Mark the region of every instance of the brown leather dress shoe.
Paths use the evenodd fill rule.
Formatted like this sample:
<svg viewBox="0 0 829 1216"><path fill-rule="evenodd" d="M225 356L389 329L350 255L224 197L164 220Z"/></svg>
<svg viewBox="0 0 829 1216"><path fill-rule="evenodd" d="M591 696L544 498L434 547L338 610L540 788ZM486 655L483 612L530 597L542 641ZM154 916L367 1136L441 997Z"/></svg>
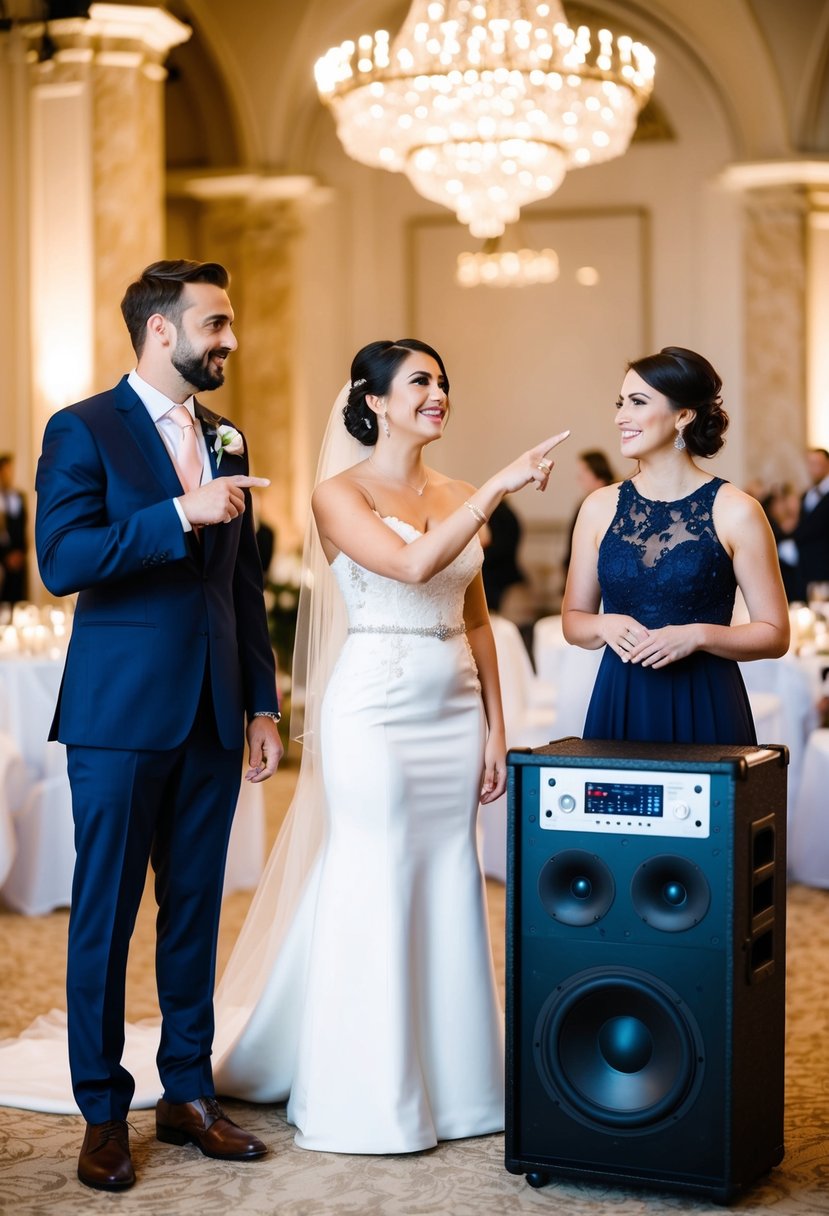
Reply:
<svg viewBox="0 0 829 1216"><path fill-rule="evenodd" d="M131 1187L136 1180L130 1154L128 1126L124 1120L113 1120L104 1123L94 1124L87 1123L85 1136L78 1162L77 1177L86 1186L100 1190L117 1191Z"/></svg>
<svg viewBox="0 0 829 1216"><path fill-rule="evenodd" d="M187 1103L172 1104L162 1098L157 1102L156 1113L157 1139L163 1142L180 1145L194 1143L205 1156L223 1160L245 1161L260 1158L268 1152L267 1148L257 1137L239 1127L227 1117L214 1097L203 1097Z"/></svg>

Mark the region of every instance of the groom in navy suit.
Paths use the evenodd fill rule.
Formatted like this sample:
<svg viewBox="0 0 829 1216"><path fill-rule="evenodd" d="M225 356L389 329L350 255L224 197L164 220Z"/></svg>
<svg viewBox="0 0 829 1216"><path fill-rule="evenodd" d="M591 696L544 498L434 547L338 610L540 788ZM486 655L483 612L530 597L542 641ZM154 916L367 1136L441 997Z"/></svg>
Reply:
<svg viewBox="0 0 829 1216"><path fill-rule="evenodd" d="M247 737L251 782L271 777L283 753L277 727L279 710L248 487L269 483L249 476L243 437L226 421L208 412L193 396L223 384L225 361L237 345L224 268L217 264L167 260L150 265L128 289L121 306L137 358L137 367L114 388L59 412L48 421L37 473L36 547L43 583L56 596L78 593L72 636L51 736L66 744L77 850L69 930L67 984L69 1048L74 1094L88 1125L77 1169L81 1182L101 1190L122 1190L134 1182L126 1119L135 1083L122 1064L128 946L151 859L158 909L156 969L162 1028L157 1060L164 1091L156 1112L157 1138L172 1144L195 1143L207 1157L252 1160L268 1151L259 1140L230 1121L216 1102L211 1070L215 960L225 858Z"/></svg>

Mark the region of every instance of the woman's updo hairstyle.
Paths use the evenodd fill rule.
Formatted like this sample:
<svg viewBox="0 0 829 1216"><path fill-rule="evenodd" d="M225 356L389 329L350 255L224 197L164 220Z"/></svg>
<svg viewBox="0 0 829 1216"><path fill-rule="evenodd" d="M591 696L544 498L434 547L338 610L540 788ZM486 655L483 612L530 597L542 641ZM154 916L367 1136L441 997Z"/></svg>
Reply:
<svg viewBox="0 0 829 1216"><path fill-rule="evenodd" d="M415 339L402 339L395 341L375 341L363 347L355 356L351 365L350 390L346 404L343 409L343 418L348 432L366 446L375 446L378 436L378 424L377 415L366 402L366 395L382 397L388 393L392 382L402 362L414 351L430 355L437 363L444 378L447 395L449 386L443 362L439 354L430 346Z"/></svg>
<svg viewBox="0 0 829 1216"><path fill-rule="evenodd" d="M691 350L679 347L665 347L659 353L628 363L628 369L633 371L652 387L669 399L671 406L678 411L686 407L696 411L694 418L682 431L689 454L700 457L713 457L724 445L723 435L730 422L719 395L722 385L721 378L710 363L702 356Z"/></svg>

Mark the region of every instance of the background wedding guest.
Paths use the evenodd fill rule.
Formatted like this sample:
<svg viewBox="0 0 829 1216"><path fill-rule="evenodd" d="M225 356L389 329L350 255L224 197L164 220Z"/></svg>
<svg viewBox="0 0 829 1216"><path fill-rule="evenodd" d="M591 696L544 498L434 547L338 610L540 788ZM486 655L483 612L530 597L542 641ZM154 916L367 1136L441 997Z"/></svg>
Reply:
<svg viewBox="0 0 829 1216"><path fill-rule="evenodd" d="M604 651L585 720L584 738L667 742L756 744L754 724L738 661L783 655L789 644L789 617L772 532L758 500L700 467L696 460L713 456L723 445L728 419L720 397L721 379L706 358L686 348L670 347L628 364L615 415L621 455L637 464L630 479L590 494L579 513L563 608L563 632L570 643ZM745 624L731 625L737 586L742 593L749 617Z"/></svg>
<svg viewBox="0 0 829 1216"><path fill-rule="evenodd" d="M276 540L275 530L263 520L259 519L255 530L256 542L264 577L267 579L274 556Z"/></svg>
<svg viewBox="0 0 829 1216"><path fill-rule="evenodd" d="M799 554L794 535L800 515L800 498L790 485L784 484L779 486L772 486L770 490L760 496L761 503L769 521L775 539L783 582L788 601L798 600L800 593Z"/></svg>
<svg viewBox="0 0 829 1216"><path fill-rule="evenodd" d="M0 457L0 562L2 569L0 576L0 599L13 604L28 599L28 569L27 509L24 494L14 486L14 456L10 453L2 453Z"/></svg>
<svg viewBox="0 0 829 1216"><path fill-rule="evenodd" d="M616 478L608 457L604 451L596 449L582 451L578 454L575 469L576 482L580 492L580 504L591 493L597 489L612 484ZM570 563L573 534L578 514L578 508L569 522L565 552L562 564L565 580Z"/></svg>
<svg viewBox="0 0 829 1216"><path fill-rule="evenodd" d="M823 448L814 448L807 451L805 460L811 486L801 500L800 516L793 534L799 557L799 599L807 601L809 584L829 581L829 451Z"/></svg>
<svg viewBox="0 0 829 1216"><path fill-rule="evenodd" d="M526 585L527 579L518 562L518 555L523 531L520 519L504 499L494 510L481 534L481 540L484 550L482 576L487 605L490 612L501 612L505 594L512 588Z"/></svg>
<svg viewBox="0 0 829 1216"><path fill-rule="evenodd" d="M164 1092L156 1107L156 1138L169 1144L196 1144L205 1156L238 1161L260 1158L267 1151L262 1142L230 1121L216 1101L211 1065L215 955L227 844L239 790L245 735L249 746L249 781L271 777L283 753L276 725L280 714L248 488L269 483L249 476L243 437L194 398L223 384L225 361L236 348L226 269L215 263L164 260L149 266L127 290L121 308L137 358L136 368L112 389L53 414L47 425L37 472L36 548L43 582L54 595L78 594L64 676L50 736L66 745L77 844L66 963L69 1054L74 1096L87 1124L78 1164L79 1181L98 1190L123 1190L135 1182L126 1120L136 1083L123 1064L125 984L128 947L151 859L158 905L156 971L162 1022L157 1061ZM221 464L211 441L226 426Z"/></svg>

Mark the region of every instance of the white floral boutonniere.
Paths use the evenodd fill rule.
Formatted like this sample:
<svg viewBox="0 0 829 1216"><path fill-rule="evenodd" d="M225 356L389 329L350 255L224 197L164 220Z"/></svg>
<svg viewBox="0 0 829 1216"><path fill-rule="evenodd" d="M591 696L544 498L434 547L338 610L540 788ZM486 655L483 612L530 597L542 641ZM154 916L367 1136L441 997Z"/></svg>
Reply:
<svg viewBox="0 0 829 1216"><path fill-rule="evenodd" d="M216 463L218 468L225 452L231 455L242 455L244 451L244 441L240 432L230 425L217 425L213 449L216 454Z"/></svg>

